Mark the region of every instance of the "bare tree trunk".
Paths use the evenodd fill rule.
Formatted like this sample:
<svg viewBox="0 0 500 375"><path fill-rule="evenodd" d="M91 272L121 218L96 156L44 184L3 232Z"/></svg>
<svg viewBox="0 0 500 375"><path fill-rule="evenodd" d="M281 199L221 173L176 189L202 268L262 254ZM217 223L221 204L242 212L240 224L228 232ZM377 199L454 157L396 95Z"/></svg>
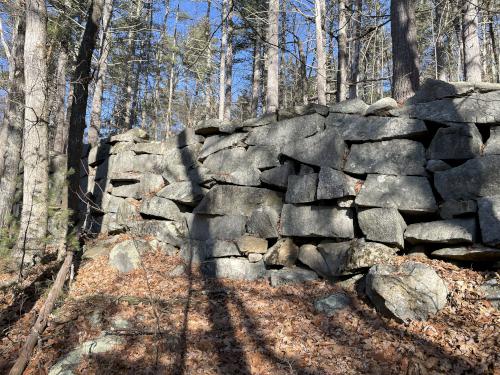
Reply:
<svg viewBox="0 0 500 375"><path fill-rule="evenodd" d="M439 0L435 4L433 19L433 29L435 41L435 52L436 78L440 80L447 81L446 68L447 64L446 61L447 57L446 52L444 25L446 22L446 5L443 1Z"/></svg>
<svg viewBox="0 0 500 375"><path fill-rule="evenodd" d="M413 95L419 86L418 54L416 37L415 16L415 2L411 0L391 0L391 28L393 59L393 83L392 91L393 97L397 102L401 103Z"/></svg>
<svg viewBox="0 0 500 375"><path fill-rule="evenodd" d="M325 106L327 102L326 97L326 91L327 81L325 45L324 30L325 2L324 0L315 0L315 15L316 37L317 72L317 89L318 103Z"/></svg>
<svg viewBox="0 0 500 375"><path fill-rule="evenodd" d="M225 76L227 71L226 66L228 35L227 15L228 9L228 0L223 0L222 5L222 31L220 53L219 92L219 100L218 119L223 121L225 112L225 102L226 98L225 89L226 78Z"/></svg>
<svg viewBox="0 0 500 375"><path fill-rule="evenodd" d="M9 66L9 86L7 100L7 107L4 116L0 146L0 227L5 227L9 218L14 201L16 185L19 174L19 164L21 155L22 135L24 119L24 110L23 106L24 92L24 66L23 49L25 37L25 20L24 13L19 9L20 14L16 18L12 38L12 45L10 53Z"/></svg>
<svg viewBox="0 0 500 375"><path fill-rule="evenodd" d="M307 55L304 51L303 43L297 37L297 46L299 57L300 62L299 66L300 72L299 77L300 75L300 87L302 104L308 105L308 85L306 65L307 61L306 60L306 55Z"/></svg>
<svg viewBox="0 0 500 375"><path fill-rule="evenodd" d="M261 75L262 53L262 49L260 37L260 29L258 27L259 33L255 35L253 57L253 65L252 88L252 94L250 106L250 112L251 116L257 117L258 113L259 101L261 93Z"/></svg>
<svg viewBox="0 0 500 375"><path fill-rule="evenodd" d="M347 97L347 65L348 61L347 46L347 28L346 5L346 0L339 0L338 3L339 8L338 23L339 27L338 34L338 59L337 82L337 89L336 98L338 102L345 100Z"/></svg>
<svg viewBox="0 0 500 375"><path fill-rule="evenodd" d="M173 102L174 80L174 75L175 59L176 55L175 51L177 43L177 29L179 13L179 4L177 7L175 21L174 25L173 40L173 50L171 58L171 62L169 76L169 88L167 109L166 124L165 136L169 136L172 124L172 106Z"/></svg>
<svg viewBox="0 0 500 375"><path fill-rule="evenodd" d="M99 138L99 133L101 126L101 118L103 94L104 90L104 85L107 73L108 65L108 58L111 47L111 35L109 32L110 25L113 9L113 0L105 0L104 5L102 27L100 39L100 48L101 52L96 73L96 80L94 92L92 100L92 107L90 117L90 125L88 139L90 144L94 144L98 142Z"/></svg>
<svg viewBox="0 0 500 375"><path fill-rule="evenodd" d="M285 89L287 76L286 67L286 46L287 18L287 0L281 0L281 5L279 21L280 21L279 34L279 40L278 45L280 46L279 61L279 85L278 90L280 94L278 100L279 98L278 108L287 108L286 92Z"/></svg>
<svg viewBox="0 0 500 375"><path fill-rule="evenodd" d="M47 95L47 66L46 51L47 29L47 17L45 0L26 0L26 36L24 48L25 100L25 118L23 136L23 156L24 166L23 189L23 200L19 234L16 247L15 256L21 263L21 274L24 265L33 265L44 252L47 231L48 211L48 146Z"/></svg>
<svg viewBox="0 0 500 375"><path fill-rule="evenodd" d="M205 100L206 112L205 119L211 118L212 108L212 98L213 94L212 89L212 44L210 39L211 31L211 22L210 24L211 16L210 17L211 9L211 0L207 0L206 25L205 39L208 44L207 51L207 60L205 90Z"/></svg>
<svg viewBox="0 0 500 375"><path fill-rule="evenodd" d="M267 56L267 74L266 97L266 113L272 113L278 111L279 101L279 49L278 45L279 31L279 0L269 0L268 20L267 41L268 45Z"/></svg>
<svg viewBox="0 0 500 375"><path fill-rule="evenodd" d="M497 47L497 43L495 34L494 23L494 19L492 15L488 16L489 27L488 27L490 39L494 64L492 64L493 78L496 82L500 83L500 62L499 55Z"/></svg>
<svg viewBox="0 0 500 375"><path fill-rule="evenodd" d="M232 8L233 6L232 1L234 0L229 0L229 11L227 19L227 34L228 42L227 40L226 59L225 86L225 104L223 120L227 121L231 121L232 90L233 66L233 19L232 21L233 13Z"/></svg>
<svg viewBox="0 0 500 375"><path fill-rule="evenodd" d="M54 120L56 124L56 132L54 140L53 149L56 153L61 154L66 153L68 125L67 121L65 121L66 113L65 99L66 97L66 79L68 59L68 47L65 42L61 44L56 72L56 88L54 112Z"/></svg>
<svg viewBox="0 0 500 375"><path fill-rule="evenodd" d="M460 81L465 76L463 71L464 67L463 46L463 35L461 31L461 15L457 15L453 21L455 33L457 44L456 49L458 53L456 64L456 81Z"/></svg>
<svg viewBox="0 0 500 375"><path fill-rule="evenodd" d="M479 38L477 30L478 24L478 0L464 0L464 5L463 10L464 10L462 27L464 59L464 73L466 81L475 82L481 82L481 60Z"/></svg>
<svg viewBox="0 0 500 375"><path fill-rule="evenodd" d="M351 70L349 88L349 98L353 99L358 97L358 91L359 71L359 65L361 50L361 30L362 0L356 0L355 9L353 6L353 12L352 19L354 31L354 45L352 57ZM356 16L353 15L356 13ZM383 55L383 49L382 52Z"/></svg>

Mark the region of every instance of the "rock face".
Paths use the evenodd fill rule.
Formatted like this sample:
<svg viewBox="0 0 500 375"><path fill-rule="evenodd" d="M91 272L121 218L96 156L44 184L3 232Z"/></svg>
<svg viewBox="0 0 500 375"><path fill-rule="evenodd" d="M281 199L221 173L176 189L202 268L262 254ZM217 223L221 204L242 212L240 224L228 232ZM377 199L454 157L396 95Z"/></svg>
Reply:
<svg viewBox="0 0 500 375"><path fill-rule="evenodd" d="M439 210L440 216L444 219L450 219L461 215L468 214L473 214L477 212L477 203L473 200L460 201L454 200L446 201L439 205Z"/></svg>
<svg viewBox="0 0 500 375"><path fill-rule="evenodd" d="M205 141L199 155L199 159L204 159L208 156L214 153L223 149L229 148L236 145L245 139L247 135L246 133L236 133L231 135L227 136L216 135L211 137L208 137Z"/></svg>
<svg viewBox="0 0 500 375"><path fill-rule="evenodd" d="M264 254L268 251L268 241L264 239L258 237L246 235L241 237L241 238L237 240L237 244L239 251L243 254L255 253Z"/></svg>
<svg viewBox="0 0 500 375"><path fill-rule="evenodd" d="M270 273L270 280L271 286L275 287L288 284L301 283L317 280L318 276L315 272L308 270L296 267L292 268L285 268L278 270L272 270Z"/></svg>
<svg viewBox="0 0 500 375"><path fill-rule="evenodd" d="M330 112L335 113L353 114L364 115L369 106L362 100L358 98L352 99L342 101L334 104L330 106Z"/></svg>
<svg viewBox="0 0 500 375"><path fill-rule="evenodd" d="M327 167L322 167L320 171L318 179L317 200L341 198L347 196L354 196L357 194L357 190L362 186L362 181L345 174L343 172Z"/></svg>
<svg viewBox="0 0 500 375"><path fill-rule="evenodd" d="M427 179L423 177L409 176L367 175L368 176L355 201L357 205L365 207L375 207L396 208L401 211L410 213L433 212L437 211L437 205L430 185Z"/></svg>
<svg viewBox="0 0 500 375"><path fill-rule="evenodd" d="M366 293L378 311L399 321L424 320L436 313L446 305L448 291L443 281L432 268L422 264L413 262L408 262L398 266L384 265L380 264L371 268L366 277Z"/></svg>
<svg viewBox="0 0 500 375"><path fill-rule="evenodd" d="M431 255L438 258L452 260L464 261L479 262L500 261L500 249L492 248L487 247L478 245L463 247L453 247L440 249L432 252Z"/></svg>
<svg viewBox="0 0 500 375"><path fill-rule="evenodd" d="M402 216L396 209L390 208L374 208L358 212L358 222L361 229L366 238L369 240L397 246L400 248L404 248L404 232L407 226Z"/></svg>
<svg viewBox="0 0 500 375"><path fill-rule="evenodd" d="M314 173L313 174L299 175L290 175L288 178L288 188L286 193L285 200L288 203L307 203L312 202L316 200L316 189L318 182L318 174Z"/></svg>
<svg viewBox="0 0 500 375"><path fill-rule="evenodd" d="M290 267L294 265L298 257L299 253L299 248L293 242L290 238L278 240L276 244L269 248L264 256L264 263L267 265L273 265Z"/></svg>
<svg viewBox="0 0 500 375"><path fill-rule="evenodd" d="M438 130L431 143L428 150L428 157L431 159L467 159L476 157L480 155L483 144L481 135L474 124L463 124L461 125L457 125L446 128L441 128Z"/></svg>
<svg viewBox="0 0 500 375"><path fill-rule="evenodd" d="M152 197L152 198L144 200L140 208L140 214L157 218L161 218L169 220L174 220L178 221L183 219L180 211L177 205L173 202L167 199L156 196Z"/></svg>
<svg viewBox="0 0 500 375"><path fill-rule="evenodd" d="M478 200L479 215L479 219L483 243L491 246L498 247L500 246L500 195L482 198Z"/></svg>
<svg viewBox="0 0 500 375"><path fill-rule="evenodd" d="M139 267L140 263L140 253L141 253L150 249L149 245L146 241L142 240L128 240L120 243L114 246L109 255L109 265L121 272L128 272L133 270Z"/></svg>
<svg viewBox="0 0 500 375"><path fill-rule="evenodd" d="M351 173L360 174L374 173L383 174L406 175L426 175L424 166L426 162L425 155L425 149L421 143L409 140L392 140L379 142L359 144L355 144L351 146L351 150L347 159L344 170Z"/></svg>
<svg viewBox="0 0 500 375"><path fill-rule="evenodd" d="M202 215L187 215L186 218L190 238L200 240L209 240L213 239L230 240L235 240L241 237L245 232L246 217L239 215L235 215L217 216L213 217Z"/></svg>
<svg viewBox="0 0 500 375"><path fill-rule="evenodd" d="M306 265L320 275L327 278L330 273L328 266L325 260L321 254L318 250L316 246L312 245L302 245L299 250L299 254L298 258L300 262Z"/></svg>
<svg viewBox="0 0 500 375"><path fill-rule="evenodd" d="M279 235L278 231L279 213L273 209L268 207L260 207L253 211L251 216L247 222L247 229L248 233L253 234L265 239L272 238L277 238Z"/></svg>
<svg viewBox="0 0 500 375"><path fill-rule="evenodd" d="M483 150L484 155L500 155L500 126L495 126L497 127L491 127L490 130L490 136L485 146L484 151Z"/></svg>
<svg viewBox="0 0 500 375"><path fill-rule="evenodd" d="M289 161L284 164L262 172L260 176L260 179L263 183L277 187L282 189L286 189L288 184L288 177L296 172L293 163Z"/></svg>
<svg viewBox="0 0 500 375"><path fill-rule="evenodd" d="M351 302L349 297L343 293L335 293L327 297L319 300L314 303L315 310L320 313L323 313L329 317L335 315L339 311L348 307Z"/></svg>
<svg viewBox="0 0 500 375"><path fill-rule="evenodd" d="M194 183L187 181L182 182L177 182L169 185L164 188L157 193L158 196L164 198L172 200L172 201L188 205L194 205L203 198L203 192L202 188L198 185Z"/></svg>
<svg viewBox="0 0 500 375"><path fill-rule="evenodd" d="M365 112L365 116L375 115L376 116L388 116L391 110L398 108L398 104L395 99L388 97L380 99L369 106Z"/></svg>
<svg viewBox="0 0 500 375"><path fill-rule="evenodd" d="M266 276L266 270L263 262L250 263L246 258L220 258L202 263L202 273L206 276L210 277L225 278L247 280L254 280L262 278Z"/></svg>
<svg viewBox="0 0 500 375"><path fill-rule="evenodd" d="M406 240L412 244L421 243L443 243L447 244L468 243L475 242L477 229L476 226L476 221L474 218L470 219L465 218L463 219L454 219L412 224L407 227L404 235Z"/></svg>

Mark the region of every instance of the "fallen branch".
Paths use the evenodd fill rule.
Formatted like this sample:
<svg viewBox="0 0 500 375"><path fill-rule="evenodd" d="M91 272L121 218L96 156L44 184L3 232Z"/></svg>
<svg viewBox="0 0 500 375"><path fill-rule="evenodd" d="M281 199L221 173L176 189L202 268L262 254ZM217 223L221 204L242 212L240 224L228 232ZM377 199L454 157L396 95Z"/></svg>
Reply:
<svg viewBox="0 0 500 375"><path fill-rule="evenodd" d="M9 375L22 375L22 374L28 363L34 348L40 336L46 327L48 318L54 307L55 303L60 295L73 260L73 251L68 251L65 259L61 267L58 272L56 279L51 289L43 306L40 311L37 319L20 352L19 356L14 365L10 370Z"/></svg>

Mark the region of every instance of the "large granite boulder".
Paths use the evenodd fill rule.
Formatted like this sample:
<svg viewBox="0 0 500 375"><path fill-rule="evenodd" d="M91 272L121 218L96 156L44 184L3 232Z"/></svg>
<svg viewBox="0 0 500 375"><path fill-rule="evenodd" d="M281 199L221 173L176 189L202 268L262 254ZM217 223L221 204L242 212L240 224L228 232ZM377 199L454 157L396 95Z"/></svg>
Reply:
<svg viewBox="0 0 500 375"><path fill-rule="evenodd" d="M294 265L298 257L299 253L299 247L295 245L292 239L288 238L284 238L277 241L277 243L267 250L266 254L264 256L264 264L272 266L281 266L290 267Z"/></svg>
<svg viewBox="0 0 500 375"><path fill-rule="evenodd" d="M205 277L227 278L231 279L250 280L254 280L264 278L267 273L263 261L252 263L245 258L218 258L202 263L201 267L202 273Z"/></svg>
<svg viewBox="0 0 500 375"><path fill-rule="evenodd" d="M348 196L354 196L357 194L357 190L361 188L362 181L352 177L338 170L327 167L322 167L319 174L318 179L317 200L342 198Z"/></svg>
<svg viewBox="0 0 500 375"><path fill-rule="evenodd" d="M335 103L330 106L330 113L334 113L353 114L364 115L369 106L362 100L358 98L350 99Z"/></svg>
<svg viewBox="0 0 500 375"><path fill-rule="evenodd" d="M360 206L365 207L375 207L396 208L401 211L409 213L418 213L433 212L437 211L437 205L429 182L426 177L410 176L369 175L356 198L355 203Z"/></svg>
<svg viewBox="0 0 500 375"><path fill-rule="evenodd" d="M470 246L452 247L439 249L432 252L431 255L434 257L447 260L461 261L474 262L491 262L500 261L500 249L482 246L483 245L474 245Z"/></svg>
<svg viewBox="0 0 500 375"><path fill-rule="evenodd" d="M370 267L379 263L385 263L395 256L397 249L375 242L365 242L361 240L356 240L347 242L340 242L324 241L318 245L318 249L324 258L329 270L328 276L335 277L365 272Z"/></svg>
<svg viewBox="0 0 500 375"><path fill-rule="evenodd" d="M484 149L483 152L484 155L500 155L500 126L495 126L497 127L491 127L490 130L490 136L487 141Z"/></svg>
<svg viewBox="0 0 500 375"><path fill-rule="evenodd" d="M437 132L432 141L427 152L428 159L443 159L447 160L460 159L469 159L479 156L483 147L482 137L477 128L474 124L462 124L448 127L440 128Z"/></svg>
<svg viewBox="0 0 500 375"><path fill-rule="evenodd" d="M316 189L318 182L318 174L312 173L313 174L299 175L290 175L288 178L288 188L286 192L285 201L288 203L307 203L312 202L316 200Z"/></svg>
<svg viewBox="0 0 500 375"><path fill-rule="evenodd" d="M136 239L131 240L127 240L119 243L113 247L109 254L109 265L114 268L123 273L131 271L140 267L140 258L141 254L151 249L147 241Z"/></svg>
<svg viewBox="0 0 500 375"><path fill-rule="evenodd" d="M173 201L158 196L154 196L150 198L143 199L140 209L140 213L145 217L162 218L162 219L180 221L183 217L179 208Z"/></svg>
<svg viewBox="0 0 500 375"><path fill-rule="evenodd" d="M401 138L408 138L421 137L427 133L427 129L423 121L419 120L404 118L380 117L367 117L343 114L330 113L326 120L326 125L327 129L332 128L337 130L341 138L348 141L377 141Z"/></svg>
<svg viewBox="0 0 500 375"><path fill-rule="evenodd" d="M425 166L426 161L425 154L425 150L422 144L418 142L404 139L396 139L396 140L359 144L353 144L345 164L344 170L356 174L363 174L372 173L402 175L426 175Z"/></svg>
<svg viewBox="0 0 500 375"><path fill-rule="evenodd" d="M379 312L400 321L405 322L413 320L426 320L431 315L435 314L446 305L448 291L444 282L431 267L415 262L408 262L398 266L379 264L371 268L366 277L366 293Z"/></svg>
<svg viewBox="0 0 500 375"><path fill-rule="evenodd" d="M313 270L319 275L324 277L328 277L330 273L328 266L325 260L321 254L318 250L316 246L308 244L303 245L299 248L299 252L298 259L299 261Z"/></svg>
<svg viewBox="0 0 500 375"><path fill-rule="evenodd" d="M313 237L354 238L354 227L352 210L328 206L297 206L290 204L284 204L281 216L281 235L286 236Z"/></svg>
<svg viewBox="0 0 500 375"><path fill-rule="evenodd" d="M158 191L157 196L190 206L194 205L202 199L204 194L204 189L197 184L189 181L184 181L180 182L175 182L169 185Z"/></svg>
<svg viewBox="0 0 500 375"><path fill-rule="evenodd" d="M458 219L453 219L412 224L408 226L405 232L405 239L412 244L423 243L441 243L448 244L471 243L476 240L477 227L475 218L462 218Z"/></svg>
<svg viewBox="0 0 500 375"><path fill-rule="evenodd" d="M400 248L404 248L404 232L407 227L405 221L397 209L391 208L372 208L358 212L358 222L361 229L366 238L371 241L374 241L396 246Z"/></svg>
<svg viewBox="0 0 500 375"><path fill-rule="evenodd" d="M478 207L479 219L483 243L496 247L500 247L500 195L495 195L497 196L485 197L478 200Z"/></svg>
<svg viewBox="0 0 500 375"><path fill-rule="evenodd" d="M446 171L434 173L434 183L437 190L443 199L448 200L465 200L488 196L500 195L500 155L491 155L472 159L459 166Z"/></svg>
<svg viewBox="0 0 500 375"><path fill-rule="evenodd" d="M236 240L242 236L245 232L246 217L239 215L233 215L217 216L213 217L209 216L201 215L186 214L186 218L188 229L188 236L193 239L202 240L211 240L215 239L228 240Z"/></svg>

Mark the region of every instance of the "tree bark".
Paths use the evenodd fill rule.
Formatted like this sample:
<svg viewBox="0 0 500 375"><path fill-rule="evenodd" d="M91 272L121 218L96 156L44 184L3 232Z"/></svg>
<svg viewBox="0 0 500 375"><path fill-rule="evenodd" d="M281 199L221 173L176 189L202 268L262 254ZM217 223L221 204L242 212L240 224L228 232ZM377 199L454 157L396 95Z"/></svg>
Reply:
<svg viewBox="0 0 500 375"><path fill-rule="evenodd" d="M267 74L266 97L266 113L273 113L278 110L279 102L279 48L278 46L279 30L278 24L279 20L279 0L269 0L268 20L267 41L268 45L267 56Z"/></svg>
<svg viewBox="0 0 500 375"><path fill-rule="evenodd" d="M481 82L481 59L479 38L477 30L478 24L478 15L479 11L478 6L478 0L464 0L463 13L463 22L462 26L464 63L464 70L465 80L471 82Z"/></svg>
<svg viewBox="0 0 500 375"><path fill-rule="evenodd" d="M222 5L222 12L221 16L222 22L222 31L220 53L219 92L219 100L218 119L223 121L225 113L225 105L226 95L225 91L226 87L226 75L227 71L226 66L227 53L228 43L228 31L227 16L229 9L228 0L223 0Z"/></svg>
<svg viewBox="0 0 500 375"><path fill-rule="evenodd" d="M347 97L347 65L348 61L347 46L347 28L346 5L346 0L339 0L338 3L339 8L338 23L339 27L338 34L338 59L337 82L337 89L336 98L338 102L345 100Z"/></svg>
<svg viewBox="0 0 500 375"><path fill-rule="evenodd" d="M325 106L327 102L326 97L326 91L327 81L325 45L324 27L325 4L324 0L315 0L315 15L316 37L317 72L316 82L317 80L317 89L318 103Z"/></svg>
<svg viewBox="0 0 500 375"><path fill-rule="evenodd" d="M488 18L489 27L488 28L490 39L492 51L493 62L492 66L493 78L496 82L500 83L500 62L495 33L494 24L494 19L492 15L491 14Z"/></svg>
<svg viewBox="0 0 500 375"><path fill-rule="evenodd" d="M262 48L261 44L260 35L256 33L254 42L253 61L252 89L252 94L250 106L250 112L251 116L258 117L259 100L261 93L261 78L262 52ZM257 29L260 31L260 28Z"/></svg>
<svg viewBox="0 0 500 375"><path fill-rule="evenodd" d="M56 73L56 90L54 106L54 119L56 126L56 133L54 139L53 150L59 154L65 154L67 147L67 137L68 131L67 127L68 123L65 121L66 113L65 99L66 95L66 79L68 59L68 47L65 43L61 43Z"/></svg>
<svg viewBox="0 0 500 375"><path fill-rule="evenodd" d="M207 0L206 24L205 39L208 44L207 51L207 61L205 83L205 100L206 112L205 119L211 118L212 110L212 98L213 94L212 89L212 45L210 37L211 35L211 22L210 24L211 16L210 17L211 9L211 0Z"/></svg>
<svg viewBox="0 0 500 375"><path fill-rule="evenodd" d="M47 28L47 12L45 0L26 0L26 36L24 50L25 100L25 116L23 136L23 157L24 165L23 188L23 199L19 233L15 253L15 257L21 262L21 274L24 265L28 266L32 265L40 258L44 251L47 231L48 213L48 168L49 164L48 157L47 63L46 54Z"/></svg>
<svg viewBox="0 0 500 375"><path fill-rule="evenodd" d="M393 74L392 91L393 97L397 102L401 103L413 95L419 86L418 52L417 48L415 18L415 2L411 0L391 0L391 29L393 60Z"/></svg>
<svg viewBox="0 0 500 375"><path fill-rule="evenodd" d="M233 43L233 13L232 8L233 6L232 1L234 0L229 0L229 11L227 19L227 37L226 62L225 69L226 67L225 80L225 102L224 114L223 118L226 122L231 120L232 91L233 65L234 52L233 49L234 48Z"/></svg>
<svg viewBox="0 0 500 375"><path fill-rule="evenodd" d="M440 80L447 81L448 79L446 72L447 61L445 39L444 25L447 18L445 12L446 12L445 5L444 1L438 0L435 6L433 18L433 29L435 37L435 54L436 74L436 78Z"/></svg>
<svg viewBox="0 0 500 375"><path fill-rule="evenodd" d="M359 66L361 50L361 26L362 4L362 0L356 0L355 5L355 9L353 6L353 10L352 19L354 32L353 32L355 40L354 41L354 46L352 55L352 59L350 75L349 92L349 98L353 99L358 97L358 91L359 71Z"/></svg>
<svg viewBox="0 0 500 375"><path fill-rule="evenodd" d="M172 106L173 102L174 80L174 70L176 53L175 51L177 43L177 31L179 12L179 4L177 7L175 21L174 25L173 40L173 51L171 56L171 60L169 76L169 87L167 108L166 125L165 136L169 136L172 124Z"/></svg>

